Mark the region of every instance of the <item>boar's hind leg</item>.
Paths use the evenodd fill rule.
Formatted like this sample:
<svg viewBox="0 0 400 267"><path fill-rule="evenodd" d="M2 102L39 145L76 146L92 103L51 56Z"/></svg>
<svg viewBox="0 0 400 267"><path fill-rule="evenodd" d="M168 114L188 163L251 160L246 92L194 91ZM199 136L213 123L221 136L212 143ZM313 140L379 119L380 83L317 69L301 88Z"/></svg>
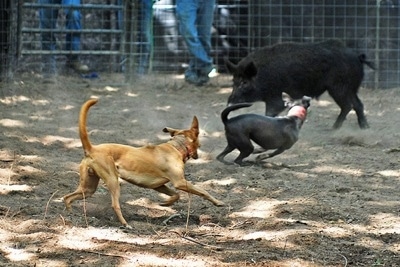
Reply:
<svg viewBox="0 0 400 267"><path fill-rule="evenodd" d="M359 127L362 129L370 128L369 127L369 125L365 116L364 112L364 108L363 104L357 95L355 94L352 99L353 107L357 115Z"/></svg>
<svg viewBox="0 0 400 267"><path fill-rule="evenodd" d="M336 121L333 126L334 129L337 129L341 127L347 115L351 110L352 109L354 109L357 115L360 128L364 129L369 127L366 118L364 114L364 109L363 104L359 98L358 97L356 93L352 94L348 94L342 97L332 96L341 109L341 111Z"/></svg>
<svg viewBox="0 0 400 267"><path fill-rule="evenodd" d="M340 98L336 97L333 97L335 101L339 106L341 110L341 111L335 122L333 126L334 129L339 129L342 125L347 115L351 110L352 109L352 105L351 101L348 96L345 96Z"/></svg>

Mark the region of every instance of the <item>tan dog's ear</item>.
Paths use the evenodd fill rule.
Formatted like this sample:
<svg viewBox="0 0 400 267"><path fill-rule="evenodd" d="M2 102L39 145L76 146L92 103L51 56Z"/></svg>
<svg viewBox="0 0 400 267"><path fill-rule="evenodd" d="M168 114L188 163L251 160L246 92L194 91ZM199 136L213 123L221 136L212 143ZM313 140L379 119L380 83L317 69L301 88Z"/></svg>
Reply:
<svg viewBox="0 0 400 267"><path fill-rule="evenodd" d="M191 130L194 131L197 136L199 133L199 125L198 120L196 116L194 116L193 119L191 126Z"/></svg>

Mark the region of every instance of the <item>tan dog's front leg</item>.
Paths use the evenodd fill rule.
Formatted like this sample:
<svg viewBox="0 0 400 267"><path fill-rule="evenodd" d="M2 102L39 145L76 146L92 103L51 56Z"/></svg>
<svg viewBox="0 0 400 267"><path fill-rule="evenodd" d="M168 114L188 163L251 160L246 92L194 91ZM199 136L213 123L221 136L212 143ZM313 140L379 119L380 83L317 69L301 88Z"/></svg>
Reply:
<svg viewBox="0 0 400 267"><path fill-rule="evenodd" d="M91 164L92 167L105 183L111 195L112 207L118 218L121 223L126 227L131 229L127 222L124 218L121 210L119 201L120 195L120 185L118 179L118 175L114 161L112 157L108 156L106 157L98 156L98 158L94 160Z"/></svg>
<svg viewBox="0 0 400 267"><path fill-rule="evenodd" d="M170 181L173 183L174 187L180 190L184 191L203 197L203 198L208 200L217 206L222 206L226 205L223 202L216 199L209 194L209 193L202 189L193 185L183 177L178 182L174 181Z"/></svg>
<svg viewBox="0 0 400 267"><path fill-rule="evenodd" d="M121 223L126 227L131 229L132 227L128 225L122 214L119 201L120 195L120 187L118 179L118 177L111 177L111 178L107 180L113 180L111 181L107 181L107 186L111 195L112 207L118 218Z"/></svg>
<svg viewBox="0 0 400 267"><path fill-rule="evenodd" d="M163 185L159 187L153 189L156 190L156 191L167 195L171 197L166 201L162 203L159 204L162 206L169 206L173 204L175 202L180 198L180 195L165 185Z"/></svg>

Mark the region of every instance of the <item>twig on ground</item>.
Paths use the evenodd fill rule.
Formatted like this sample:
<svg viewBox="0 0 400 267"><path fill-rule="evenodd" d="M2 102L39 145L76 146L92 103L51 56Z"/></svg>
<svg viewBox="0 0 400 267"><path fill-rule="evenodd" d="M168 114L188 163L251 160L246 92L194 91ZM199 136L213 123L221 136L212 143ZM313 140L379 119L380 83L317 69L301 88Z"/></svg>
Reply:
<svg viewBox="0 0 400 267"><path fill-rule="evenodd" d="M47 214L49 204L51 200L58 191L57 189L51 196L47 202L45 210L44 217L43 219L45 219Z"/></svg>
<svg viewBox="0 0 400 267"><path fill-rule="evenodd" d="M14 150L13 158L11 159L3 159L3 162L12 162L10 167L9 169L9 173L8 178L7 185L10 185L11 178L12 172L14 165L16 162L16 157L15 152Z"/></svg>
<svg viewBox="0 0 400 267"><path fill-rule="evenodd" d="M0 206L1 211L2 210L5 210L6 211L4 217L3 215L3 219L7 217L11 209L11 207Z"/></svg>
<svg viewBox="0 0 400 267"><path fill-rule="evenodd" d="M186 236L185 236L181 234L176 231L172 231L172 229L170 232L174 233L181 237L183 239L187 240L204 247L213 249L218 251L222 251L224 249L221 247L215 246L206 244L196 240L190 237Z"/></svg>
<svg viewBox="0 0 400 267"><path fill-rule="evenodd" d="M14 217L22 212L21 209L19 210L18 211L13 213L14 214L11 214L9 218L13 218Z"/></svg>
<svg viewBox="0 0 400 267"><path fill-rule="evenodd" d="M307 201L314 197L316 194L317 196L317 193L313 193L307 197L303 200L303 202Z"/></svg>
<svg viewBox="0 0 400 267"><path fill-rule="evenodd" d="M181 214L177 213L178 214L174 214L170 216L162 222L162 224L167 225L168 222L172 219L176 217L181 217Z"/></svg>
<svg viewBox="0 0 400 267"><path fill-rule="evenodd" d="M221 227L221 225L218 225L220 224L209 222L211 223L206 223L201 225L201 227Z"/></svg>
<svg viewBox="0 0 400 267"><path fill-rule="evenodd" d="M65 220L63 216L60 214L59 215L63 223L64 227L66 226Z"/></svg>
<svg viewBox="0 0 400 267"><path fill-rule="evenodd" d="M343 257L345 261L344 267L346 267L348 262L346 257L344 255L340 254L339 255Z"/></svg>
<svg viewBox="0 0 400 267"><path fill-rule="evenodd" d="M11 178L13 166L14 166L14 161L13 161L9 169L9 173L7 183L8 187L10 184Z"/></svg>
<svg viewBox="0 0 400 267"><path fill-rule="evenodd" d="M288 241L286 237L284 246L283 250L285 258L287 254L286 250L287 242Z"/></svg>
<svg viewBox="0 0 400 267"><path fill-rule="evenodd" d="M385 150L386 153L391 153L400 152L400 147L398 148L393 148Z"/></svg>
<svg viewBox="0 0 400 267"><path fill-rule="evenodd" d="M190 215L191 200L191 196L189 192L188 193L188 208L187 212L186 227L186 233L188 233L188 227ZM186 182L187 184L187 181Z"/></svg>
<svg viewBox="0 0 400 267"><path fill-rule="evenodd" d="M89 253L91 253L104 256L117 257L119 257L124 258L130 260L128 259L132 259L130 257L123 255L122 255L107 253L100 252L88 250L81 250L81 251Z"/></svg>
<svg viewBox="0 0 400 267"><path fill-rule="evenodd" d="M89 227L87 218L86 205L86 199L85 194L86 193L82 192L83 196L83 205L84 215L86 226L87 227Z"/></svg>
<svg viewBox="0 0 400 267"><path fill-rule="evenodd" d="M244 220L246 221L241 221L237 223L236 223L228 228L230 229L230 230L238 228L240 228L244 225L246 224L250 224L253 223L249 220Z"/></svg>
<svg viewBox="0 0 400 267"><path fill-rule="evenodd" d="M12 162L15 160L13 159L8 158L6 159L0 159L1 162Z"/></svg>

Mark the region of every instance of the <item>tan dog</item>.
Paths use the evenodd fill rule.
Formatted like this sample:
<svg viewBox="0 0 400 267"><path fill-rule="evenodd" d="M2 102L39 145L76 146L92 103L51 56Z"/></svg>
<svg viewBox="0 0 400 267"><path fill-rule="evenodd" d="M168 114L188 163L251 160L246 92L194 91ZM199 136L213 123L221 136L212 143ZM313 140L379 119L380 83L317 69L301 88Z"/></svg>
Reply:
<svg viewBox="0 0 400 267"><path fill-rule="evenodd" d="M87 120L87 114L90 107L98 102L92 99L84 103L81 109L79 120L79 133L85 155L80 165L80 183L76 191L63 197L67 209L71 211L71 203L76 200L86 198L92 195L96 191L100 178L104 181L111 195L112 206L120 222L126 227L130 228L122 214L119 202L120 192L119 177L131 183L141 187L153 189L159 192L170 196L168 200L161 204L166 206L172 204L179 199L179 194L165 185L170 181L175 188L194 194L198 195L210 201L217 206L223 206L224 203L216 199L204 190L193 185L185 179L184 172L184 164L189 158L198 159L197 150L200 145L198 140L199 130L198 121L196 115L193 119L191 128L186 130L179 130L165 127L162 131L170 133L172 139L166 143L158 145L149 145L138 148L126 145L116 144L109 144L91 145L86 128Z"/></svg>

